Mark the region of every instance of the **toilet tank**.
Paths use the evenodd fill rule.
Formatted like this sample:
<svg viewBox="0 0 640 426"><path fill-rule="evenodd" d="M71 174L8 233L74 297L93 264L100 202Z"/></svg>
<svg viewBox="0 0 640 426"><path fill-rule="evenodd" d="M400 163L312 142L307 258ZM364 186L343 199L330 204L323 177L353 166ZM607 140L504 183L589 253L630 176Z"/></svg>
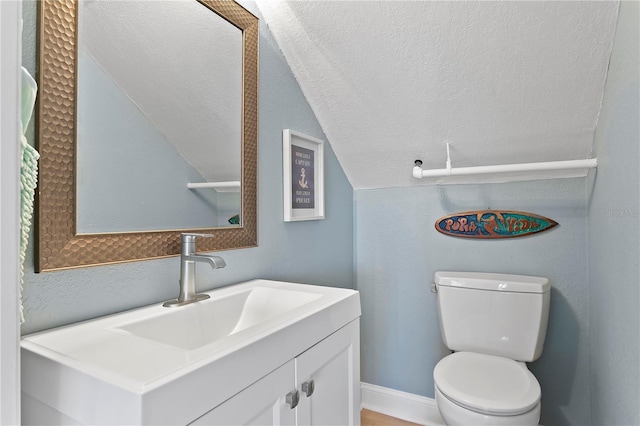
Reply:
<svg viewBox="0 0 640 426"><path fill-rule="evenodd" d="M548 279L539 277L489 273L457 272L438 271L435 275L442 338L446 346L453 351L467 351L494 355L527 362L535 360L541 355L547 328L550 298L550 285Z"/></svg>

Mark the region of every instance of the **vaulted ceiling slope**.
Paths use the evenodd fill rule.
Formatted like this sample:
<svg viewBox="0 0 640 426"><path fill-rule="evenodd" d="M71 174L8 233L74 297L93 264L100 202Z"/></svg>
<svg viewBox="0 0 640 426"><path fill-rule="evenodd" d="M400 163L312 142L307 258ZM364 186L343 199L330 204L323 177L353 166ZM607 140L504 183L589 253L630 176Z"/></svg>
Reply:
<svg viewBox="0 0 640 426"><path fill-rule="evenodd" d="M240 148L242 103L242 32L200 3L187 0L173 1L83 1L79 3L79 45L80 57L86 54L139 110L162 135L205 179L211 182L240 180L241 156ZM80 87L90 93L92 87L81 84L88 79L82 69L79 73Z"/></svg>
<svg viewBox="0 0 640 426"><path fill-rule="evenodd" d="M451 143L451 158L453 167L583 159L590 158L595 128L598 118L617 19L619 2L561 1L557 2L343 1L291 1L263 0L258 5L354 188L398 187L426 183L411 176L414 159L422 159L425 170L445 168L446 142Z"/></svg>

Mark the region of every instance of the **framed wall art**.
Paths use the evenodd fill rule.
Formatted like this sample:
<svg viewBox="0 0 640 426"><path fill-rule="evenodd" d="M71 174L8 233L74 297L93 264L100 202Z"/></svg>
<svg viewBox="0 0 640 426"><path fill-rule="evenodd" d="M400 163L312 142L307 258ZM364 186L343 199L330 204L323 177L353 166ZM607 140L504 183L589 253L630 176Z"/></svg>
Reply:
<svg viewBox="0 0 640 426"><path fill-rule="evenodd" d="M283 166L284 222L324 219L324 141L303 134L286 128L283 132Z"/></svg>

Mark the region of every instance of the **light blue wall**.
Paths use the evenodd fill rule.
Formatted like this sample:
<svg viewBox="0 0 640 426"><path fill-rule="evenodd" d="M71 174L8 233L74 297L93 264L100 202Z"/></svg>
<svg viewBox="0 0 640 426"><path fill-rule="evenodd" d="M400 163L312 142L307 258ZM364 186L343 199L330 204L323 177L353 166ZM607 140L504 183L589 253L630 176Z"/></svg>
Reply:
<svg viewBox="0 0 640 426"><path fill-rule="evenodd" d="M353 192L330 146L326 146L325 155L326 197L325 220L307 222L283 223L282 170L282 129L289 128L326 140L322 131L272 37L261 19L260 37L259 152L258 189L258 229L259 247L218 253L227 261L227 268L213 271L205 267L198 270L199 291L256 278L276 279L349 288L353 286ZM26 323L22 327L23 334L162 301L177 297L179 264L178 258L172 258L37 274L33 272L32 250L26 266L24 293ZM35 8L29 1L25 6L25 24L27 33L35 31L33 15ZM33 68L33 54L27 53L26 64ZM257 14L255 5L249 5L252 11ZM26 46L27 50L33 52L33 46ZM27 34L26 40L34 39Z"/></svg>
<svg viewBox="0 0 640 426"><path fill-rule="evenodd" d="M640 194L639 171L640 157L639 100L640 2L623 0L620 7L620 13L602 107L595 139L596 153L599 163L589 207L589 273L590 293L591 367L592 416L594 425L640 425L640 342L640 295L639 246Z"/></svg>
<svg viewBox="0 0 640 426"><path fill-rule="evenodd" d="M589 410L588 309L586 192L584 179L562 179L543 181L485 185L420 186L400 189L356 190L356 264L357 288L362 294L362 381L433 398L434 394L432 374L434 366L447 352L441 340L435 295L429 289L435 270L448 270L495 272L545 276L552 282L550 319L544 352L530 367L542 385L543 411L541 425L590 425ZM436 219L450 213L484 208L522 210L549 217L561 224L554 229L528 237L505 240L470 240L444 236L433 229Z"/></svg>

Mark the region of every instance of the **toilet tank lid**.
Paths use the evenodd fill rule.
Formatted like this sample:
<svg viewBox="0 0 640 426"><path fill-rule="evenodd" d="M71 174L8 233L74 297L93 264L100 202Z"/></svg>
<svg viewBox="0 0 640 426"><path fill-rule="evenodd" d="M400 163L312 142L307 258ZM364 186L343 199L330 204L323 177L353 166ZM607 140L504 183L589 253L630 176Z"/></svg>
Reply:
<svg viewBox="0 0 640 426"><path fill-rule="evenodd" d="M550 284L548 278L540 277L507 274L491 273L439 271L435 273L435 283L440 286L456 287L495 291L531 293L544 293L550 291Z"/></svg>

